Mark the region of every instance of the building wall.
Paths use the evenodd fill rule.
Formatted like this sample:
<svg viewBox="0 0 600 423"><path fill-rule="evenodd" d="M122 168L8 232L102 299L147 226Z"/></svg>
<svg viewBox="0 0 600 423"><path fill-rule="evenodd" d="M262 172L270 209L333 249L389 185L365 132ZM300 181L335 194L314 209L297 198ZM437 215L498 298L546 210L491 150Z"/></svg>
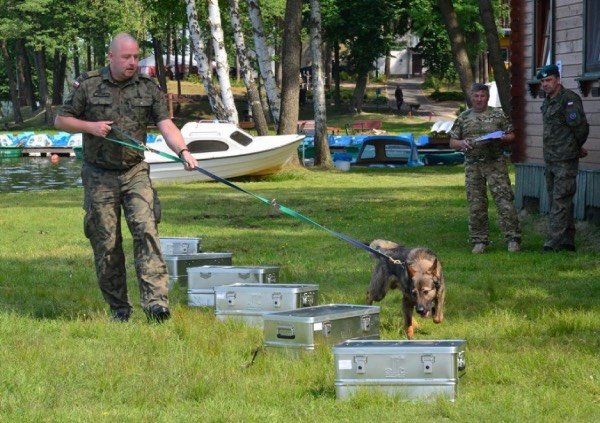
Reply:
<svg viewBox="0 0 600 423"><path fill-rule="evenodd" d="M583 104L590 127L590 134L584 147L588 150L589 154L586 158L580 160L580 169L591 169L600 170L600 97L582 96L576 78L582 75L583 69L583 56L584 12L585 0L556 0L555 17L555 60L562 62L562 70L561 81L564 87L573 90L582 97ZM523 162L530 163L543 163L542 146L542 121L540 108L543 101L541 97L533 98L527 86L524 103L524 132L523 136L524 150ZM533 67L534 29L534 0L525 0L525 15L522 20L522 33L524 80L527 81L535 78L536 71Z"/></svg>

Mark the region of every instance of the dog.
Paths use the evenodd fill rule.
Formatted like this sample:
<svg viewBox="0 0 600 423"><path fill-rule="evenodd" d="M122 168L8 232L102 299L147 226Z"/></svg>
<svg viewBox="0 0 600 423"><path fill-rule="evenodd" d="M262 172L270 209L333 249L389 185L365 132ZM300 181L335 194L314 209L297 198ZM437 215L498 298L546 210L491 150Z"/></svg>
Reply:
<svg viewBox="0 0 600 423"><path fill-rule="evenodd" d="M396 261L373 254L376 263L373 269L369 287L367 293L367 304L371 305L375 301L381 301L390 289L400 289L403 294L402 305L404 321L404 329L408 339L413 339L414 330L418 327L413 317L413 311L416 311L423 319L432 316L434 323L438 324L442 322L444 317L443 312L445 297L445 283L441 263L433 252L426 248L417 248L409 249L391 241L376 239L370 243L370 248L381 252Z"/></svg>

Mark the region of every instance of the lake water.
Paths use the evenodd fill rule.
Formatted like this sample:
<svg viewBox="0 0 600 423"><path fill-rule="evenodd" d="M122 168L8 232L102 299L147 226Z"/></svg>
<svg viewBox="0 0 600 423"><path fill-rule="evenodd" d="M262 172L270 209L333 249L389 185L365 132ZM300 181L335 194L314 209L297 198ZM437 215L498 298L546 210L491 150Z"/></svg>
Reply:
<svg viewBox="0 0 600 423"><path fill-rule="evenodd" d="M14 159L0 158L0 192L35 191L53 189L58 189L76 187L81 187L81 171L82 161L78 160L74 157L60 157L58 163L51 163L50 157L23 157Z"/></svg>

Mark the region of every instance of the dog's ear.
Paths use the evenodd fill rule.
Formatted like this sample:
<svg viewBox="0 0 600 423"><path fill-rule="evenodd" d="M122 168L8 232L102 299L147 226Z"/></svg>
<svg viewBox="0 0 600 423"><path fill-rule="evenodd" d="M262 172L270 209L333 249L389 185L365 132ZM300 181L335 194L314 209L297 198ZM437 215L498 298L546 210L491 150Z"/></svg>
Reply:
<svg viewBox="0 0 600 423"><path fill-rule="evenodd" d="M427 273L434 275L439 276L440 270L440 264L437 258L435 258L432 265L431 266L428 270Z"/></svg>
<svg viewBox="0 0 600 423"><path fill-rule="evenodd" d="M411 279L414 278L415 274L416 274L416 270L411 264L407 263L406 269L408 274Z"/></svg>

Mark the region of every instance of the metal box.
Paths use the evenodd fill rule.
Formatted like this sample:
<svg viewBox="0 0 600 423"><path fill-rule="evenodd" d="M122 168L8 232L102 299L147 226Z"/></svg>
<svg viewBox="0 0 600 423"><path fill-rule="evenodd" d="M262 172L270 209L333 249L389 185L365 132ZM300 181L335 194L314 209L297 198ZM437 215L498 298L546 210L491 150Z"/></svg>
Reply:
<svg viewBox="0 0 600 423"><path fill-rule="evenodd" d="M380 308L376 306L337 304L329 304L288 311L265 313L263 317L264 325L264 345L269 348L278 349L284 349L295 355L304 350L313 350L320 345L332 345L348 339L379 339L379 331L380 321L379 316Z"/></svg>
<svg viewBox="0 0 600 423"><path fill-rule="evenodd" d="M188 306L215 307L214 288L217 286L228 285L238 283L267 283L272 284L278 282L279 266L212 266L206 265L204 266L188 268Z"/></svg>
<svg viewBox="0 0 600 423"><path fill-rule="evenodd" d="M213 253L207 252L205 253L200 253L181 255L165 255L164 258L166 263L169 276L169 290L178 281L182 286L186 286L188 281L188 268L206 265L231 265L232 261L232 253Z"/></svg>
<svg viewBox="0 0 600 423"><path fill-rule="evenodd" d="M349 340L334 346L335 378L336 398L345 399L361 389L384 392L393 395L399 395L407 399L426 399L437 396L442 396L452 401L456 399L459 376L463 375L466 367L465 354L466 340L429 340L425 341Z"/></svg>
<svg viewBox="0 0 600 423"><path fill-rule="evenodd" d="M215 312L217 319L224 321L231 318L242 320L248 324L263 326L263 315L267 312L293 310L301 308L314 306L318 304L318 285L310 284L238 284L220 286L214 287L215 297Z"/></svg>
<svg viewBox="0 0 600 423"><path fill-rule="evenodd" d="M201 238L171 237L160 237L160 244L163 255L180 255L193 254L201 252Z"/></svg>

